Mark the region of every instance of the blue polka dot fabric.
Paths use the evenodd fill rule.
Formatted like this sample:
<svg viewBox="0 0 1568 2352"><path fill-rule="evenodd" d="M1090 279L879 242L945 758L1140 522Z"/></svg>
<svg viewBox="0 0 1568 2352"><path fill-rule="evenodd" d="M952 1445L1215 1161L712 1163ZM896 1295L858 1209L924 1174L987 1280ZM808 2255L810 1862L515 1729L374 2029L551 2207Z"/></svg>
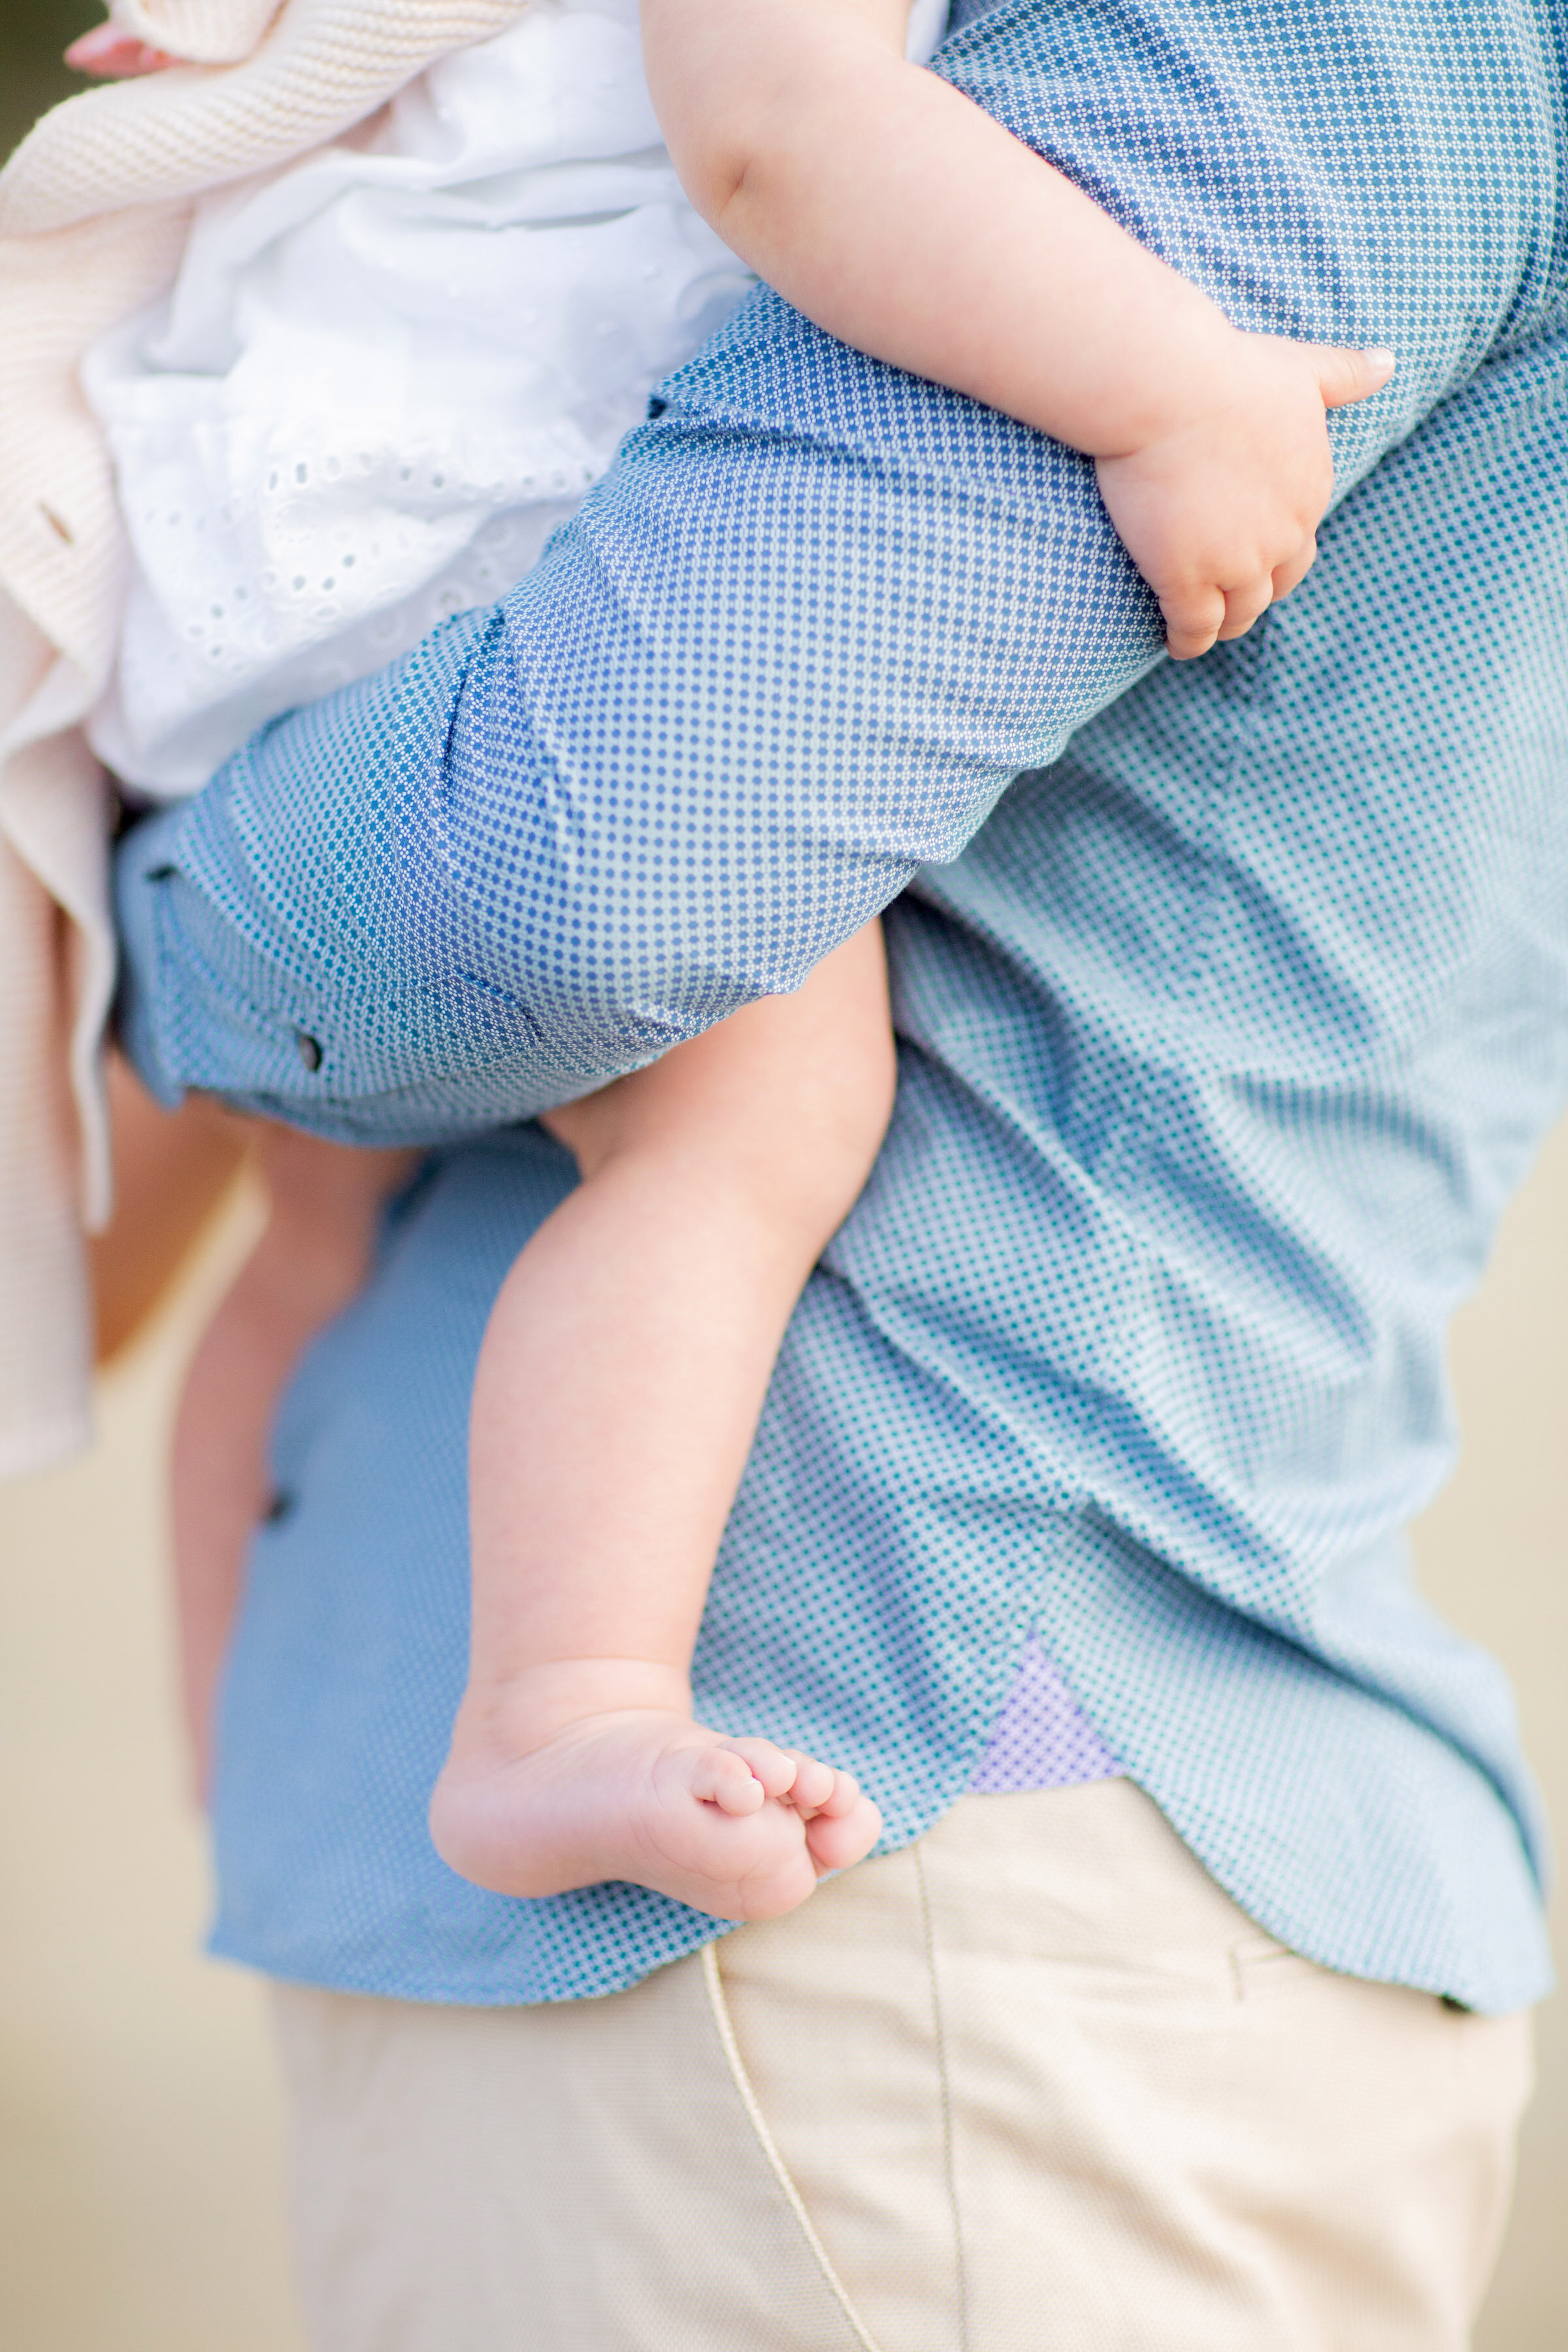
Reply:
<svg viewBox="0 0 1568 2352"><path fill-rule="evenodd" d="M286 1976L416 1998L505 2003L609 1990L722 1930L658 1895L617 1885L518 1904L463 1885L430 1851L423 1812L464 1668L463 1418L484 1315L510 1258L572 1176L530 1119L802 974L886 906L902 1077L881 1162L795 1316L718 1567L697 1664L710 1718L811 1745L860 1773L905 1842L969 1788L1027 1642L1037 1642L1103 1743L1263 1927L1328 1965L1507 2010L1544 1988L1541 1824L1501 1674L1419 1601L1403 1536L1453 1461L1444 1334L1568 1081L1568 292L1561 14L1514 0L1016 0L962 15L937 67L1252 328L1396 350L1394 383L1332 423L1340 490L1310 581L1246 638L1178 669L1079 457L984 409L852 353L762 290L675 379L610 476L500 607L454 621L394 669L262 730L195 802L142 826L121 853L127 1042L165 1098L195 1086L334 1136L437 1146L390 1222L374 1280L301 1368L277 1433L279 1512L258 1538L224 1718L218 1948Z"/></svg>

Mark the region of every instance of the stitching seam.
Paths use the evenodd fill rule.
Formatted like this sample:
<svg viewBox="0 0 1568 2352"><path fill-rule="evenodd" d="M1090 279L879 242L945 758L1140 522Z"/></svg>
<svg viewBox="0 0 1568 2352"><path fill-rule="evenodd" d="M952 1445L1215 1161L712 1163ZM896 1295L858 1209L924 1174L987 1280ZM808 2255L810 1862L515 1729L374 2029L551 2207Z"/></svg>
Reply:
<svg viewBox="0 0 1568 2352"><path fill-rule="evenodd" d="M969 2352L968 2300L963 2226L956 2184L952 2105L935 1949L933 1919L921 1844L917 1842L910 1849L916 1876L931 2005L933 2036L938 2069L942 2130L943 2165L952 2223L958 2317L957 2352Z"/></svg>
<svg viewBox="0 0 1568 2352"><path fill-rule="evenodd" d="M745 2069L725 2000L715 1942L708 1942L701 1949L701 1965L712 2016L731 2074L763 2152L860 2351L880 2352L855 2310L818 2235L765 2120Z"/></svg>

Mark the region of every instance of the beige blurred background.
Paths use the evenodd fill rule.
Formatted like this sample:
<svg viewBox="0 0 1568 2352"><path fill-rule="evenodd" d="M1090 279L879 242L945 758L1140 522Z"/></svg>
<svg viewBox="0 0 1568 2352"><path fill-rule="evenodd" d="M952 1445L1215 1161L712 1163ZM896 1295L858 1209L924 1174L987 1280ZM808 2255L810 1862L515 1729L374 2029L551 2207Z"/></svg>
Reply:
<svg viewBox="0 0 1568 2352"><path fill-rule="evenodd" d="M259 1987L199 1956L207 1891L205 1854L174 1730L161 1467L177 1381L205 1311L254 1231L258 1202L241 1185L150 1332L101 1385L99 1446L89 1459L47 1478L0 1489L0 2345L9 2352L303 2352L289 2290L281 2197L281 2126ZM1568 1129L1557 1136L1511 1215L1486 1286L1457 1330L1454 1364L1468 1444L1462 1473L1417 1532L1423 1580L1441 1609L1504 1657L1519 1689L1528 1744L1559 1823L1568 1821ZM1478 2352L1563 2352L1568 2344L1568 2007L1560 1996L1541 2016L1541 2091L1525 2129L1515 2215L1478 2337ZM90 0L5 0L0 40L0 153L73 82L57 64L62 44L98 16Z"/></svg>

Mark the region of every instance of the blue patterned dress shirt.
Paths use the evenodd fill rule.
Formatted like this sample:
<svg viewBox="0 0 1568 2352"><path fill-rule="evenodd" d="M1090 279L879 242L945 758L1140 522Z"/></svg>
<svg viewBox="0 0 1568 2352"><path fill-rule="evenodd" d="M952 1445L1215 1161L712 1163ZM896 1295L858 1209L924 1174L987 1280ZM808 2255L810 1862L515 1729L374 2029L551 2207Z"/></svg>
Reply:
<svg viewBox="0 0 1568 2352"><path fill-rule="evenodd" d="M278 1513L258 1538L224 1718L219 1947L282 1975L415 1997L489 2002L574 1997L626 1983L721 1930L660 1895L620 1885L517 1903L466 1886L429 1850L423 1811L464 1670L466 1393L485 1312L510 1257L572 1176L529 1115L628 1070L807 969L887 907L902 1078L879 1169L795 1314L717 1570L696 1669L710 1719L803 1742L859 1771L903 1842L964 1790L1032 1632L1102 1736L1215 1875L1268 1929L1331 1966L1506 2010L1543 1990L1540 1825L1502 1675L1416 1597L1403 1533L1452 1463L1444 1332L1568 1087L1568 312L1562 10L1539 0L1007 0L961 15L936 66L1251 329L1397 351L1393 386L1332 421L1339 489L1310 581L1242 641L1177 668L1080 457L1003 417L847 351L763 290L673 380L603 485L498 609L459 617L385 673L260 731L194 803L139 827L121 853L127 1043L165 1100L195 1087L330 1136L439 1146L390 1216L375 1279L301 1369L277 1430Z"/></svg>

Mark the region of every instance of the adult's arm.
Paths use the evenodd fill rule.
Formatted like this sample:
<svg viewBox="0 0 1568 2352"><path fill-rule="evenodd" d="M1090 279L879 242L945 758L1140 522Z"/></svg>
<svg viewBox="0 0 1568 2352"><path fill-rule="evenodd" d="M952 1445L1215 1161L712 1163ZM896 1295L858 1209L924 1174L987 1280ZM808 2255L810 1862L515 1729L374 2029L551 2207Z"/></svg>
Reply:
<svg viewBox="0 0 1568 2352"><path fill-rule="evenodd" d="M668 386L664 405L527 579L491 614L463 616L384 673L261 731L191 804L138 828L121 853L125 1040L149 1086L167 1102L194 1087L324 1134L374 1142L438 1139L555 1104L638 1066L762 993L787 990L928 863L955 858L1014 773L1049 763L1072 730L1159 658L1159 616L1110 528L1087 461L1023 425L846 350L764 291ZM1425 0L1350 0L1313 14L1319 44L1304 56L1294 10L1244 48L1233 9L1155 0L1124 17L1012 0L949 41L942 69L1250 329L1398 352L1395 386L1333 420L1340 492L1450 389L1497 354L1552 261L1547 160L1559 141L1546 29L1500 7L1489 80ZM1448 138L1496 161L1485 202L1436 168Z"/></svg>

